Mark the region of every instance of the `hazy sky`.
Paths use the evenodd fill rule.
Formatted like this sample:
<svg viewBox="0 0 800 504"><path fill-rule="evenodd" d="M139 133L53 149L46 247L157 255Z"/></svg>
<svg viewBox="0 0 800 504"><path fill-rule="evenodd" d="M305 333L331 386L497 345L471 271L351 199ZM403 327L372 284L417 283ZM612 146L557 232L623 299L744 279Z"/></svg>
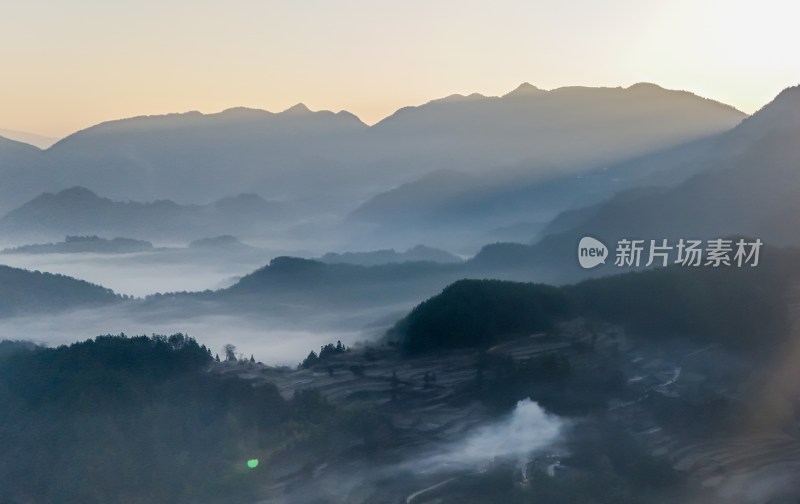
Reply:
<svg viewBox="0 0 800 504"><path fill-rule="evenodd" d="M301 101L313 109L350 110L371 124L400 107L455 93L503 94L525 80L546 89L567 85L622 86L648 81L718 99L748 112L756 110L785 87L800 83L800 30L795 28L800 10L793 1L687 0L550 0L405 0L393 2L378 0L234 0L220 1L198 0L29 0L3 2L0 22L0 127L59 137L103 120L138 115L194 110L214 112L237 105L279 111Z"/></svg>

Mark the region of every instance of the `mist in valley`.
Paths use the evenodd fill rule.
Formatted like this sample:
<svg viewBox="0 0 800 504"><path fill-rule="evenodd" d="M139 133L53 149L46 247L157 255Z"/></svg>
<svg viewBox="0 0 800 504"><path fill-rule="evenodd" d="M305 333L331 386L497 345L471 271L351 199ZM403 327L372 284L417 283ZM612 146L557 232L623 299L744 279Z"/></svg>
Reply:
<svg viewBox="0 0 800 504"><path fill-rule="evenodd" d="M309 352L329 343L340 341L349 346L370 341L379 333L379 329L343 324L330 316L310 317L303 322L268 317L221 315L198 315L188 318L175 318L161 314L132 314L129 309L120 307L97 310L79 310L47 316L22 316L0 319L0 334L3 340L27 340L43 346L53 347L108 334L116 335L122 333L132 336L140 335L184 333L202 342L215 354L224 355L223 346L230 344L235 346L238 354L249 359L251 355L258 361L271 366L297 366Z"/></svg>
<svg viewBox="0 0 800 504"><path fill-rule="evenodd" d="M10 455L0 459L0 489L9 489L10 502L219 502L423 504L602 502L620 503L714 502L756 503L796 495L800 420L793 380L800 236L797 232L800 89L788 88L752 117L721 102L647 83L618 87L563 87L545 91L526 83L500 96L453 95L405 108L370 126L349 112L313 111L301 103L278 113L248 108L137 117L101 123L75 133L44 150L0 137L0 401L3 405L0 439ZM586 270L576 260L576 246L582 236L594 236L612 251L620 239L764 238L764 254L758 268L716 267L621 267L610 260Z"/></svg>
<svg viewBox="0 0 800 504"><path fill-rule="evenodd" d="M2 257L5 264L20 268L58 273L82 279L111 288L117 293L138 297L142 297L160 292L201 291L209 289L214 290L230 286L235 282L237 278L252 271L262 264L255 261L249 263L239 264L222 261L197 260L181 261L154 261L149 257L142 257L152 253L141 253L110 257L104 255L88 254L58 254L36 255L9 254Z"/></svg>
<svg viewBox="0 0 800 504"><path fill-rule="evenodd" d="M564 421L556 416L547 413L537 404L528 398L519 402L507 416L487 425L482 425L471 430L460 438L442 446L433 447L432 453L408 464L412 471L426 474L465 471L479 472L498 462L510 462L524 469L533 454L557 443L564 429Z"/></svg>

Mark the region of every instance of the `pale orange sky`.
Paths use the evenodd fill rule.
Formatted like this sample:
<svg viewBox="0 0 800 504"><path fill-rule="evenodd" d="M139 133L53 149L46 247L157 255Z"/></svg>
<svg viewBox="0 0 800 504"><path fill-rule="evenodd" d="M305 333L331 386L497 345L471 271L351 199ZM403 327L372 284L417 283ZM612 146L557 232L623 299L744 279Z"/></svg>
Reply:
<svg viewBox="0 0 800 504"><path fill-rule="evenodd" d="M230 0L224 3L205 0L165 0L147 3L140 0L30 0L5 3L0 21L0 127L58 137L107 119L193 110L215 112L238 105L278 111L302 101L312 109L349 110L371 124L401 107L454 93L503 94L525 81L546 89L567 85L626 86L643 80L690 91L734 105L745 112L753 112L787 86L800 83L798 9L791 1L615 0L532 1L408 0L395 2L368 0Z"/></svg>

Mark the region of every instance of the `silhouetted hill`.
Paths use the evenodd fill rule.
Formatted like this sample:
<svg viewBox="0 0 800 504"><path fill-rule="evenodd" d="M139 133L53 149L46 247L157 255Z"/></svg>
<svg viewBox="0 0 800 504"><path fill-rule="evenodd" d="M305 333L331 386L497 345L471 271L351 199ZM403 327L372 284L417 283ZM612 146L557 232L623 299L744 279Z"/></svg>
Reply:
<svg viewBox="0 0 800 504"><path fill-rule="evenodd" d="M6 163L11 156L19 156L32 155L41 152L38 148L29 144L2 136L0 136L0 155L4 156L3 159Z"/></svg>
<svg viewBox="0 0 800 504"><path fill-rule="evenodd" d="M617 162L597 165L577 172L543 175L533 166L522 165L501 169L485 174L473 174L449 170L441 170L374 196L358 207L349 216L352 221L370 223L378 228L371 233L379 239L389 237L401 244L423 240L441 247L472 249L491 240L529 241L530 237L552 229L548 222L557 217L563 220L559 214L607 200L611 196L634 188L675 186L703 170L713 168L723 134L709 137Z"/></svg>
<svg viewBox="0 0 800 504"><path fill-rule="evenodd" d="M153 249L152 243L146 241L123 238L106 239L95 236L67 236L63 242L26 245L0 251L2 253L42 254L51 253L99 253L116 254L149 251Z"/></svg>
<svg viewBox="0 0 800 504"><path fill-rule="evenodd" d="M231 303L237 308L254 308L281 310L288 306L299 308L344 306L365 308L405 303L430 295L456 279L463 273L463 266L459 264L445 264L429 262L410 262L367 266L339 263L330 263L291 257L276 257L270 264L243 277L233 286L210 294L210 299Z"/></svg>
<svg viewBox="0 0 800 504"><path fill-rule="evenodd" d="M541 167L607 162L647 152L730 129L746 116L729 106L685 92L667 90L652 84L637 84L625 89L617 88L564 87L548 91L539 90L527 83L502 97L454 96L415 107L404 107L374 126L372 133L391 138L396 146L443 160L462 158L464 163L452 163L451 168L510 165L526 160L534 161Z"/></svg>
<svg viewBox="0 0 800 504"><path fill-rule="evenodd" d="M304 466L319 465L334 447L358 445L375 436L382 423L349 425L344 414L315 391L301 391L285 400L272 383L257 383L235 375L236 363L215 363L210 350L182 334L167 336L105 336L56 348L18 348L12 353L0 354L0 400L3 406L0 434L7 463L0 464L0 485L8 502L57 502L75 504L102 502L132 502L213 503L253 502L281 494L266 490Z"/></svg>
<svg viewBox="0 0 800 504"><path fill-rule="evenodd" d="M98 124L63 139L33 159L19 164L15 177L0 176L0 198L9 210L40 193L77 185L86 186L115 199L151 200L168 198L188 202L209 201L226 194L255 191L268 198L298 201L309 212L352 210L352 203L443 167L477 173L524 162L536 173L621 159L730 129L745 116L725 105L682 92L664 90L655 86L633 86L629 88L565 88L548 91L531 91L532 86L525 86L502 97L453 97L403 109L370 128L348 112L311 111L301 104L280 113L238 108L208 115L195 112L130 118Z"/></svg>
<svg viewBox="0 0 800 504"><path fill-rule="evenodd" d="M58 140L55 138L22 131L4 129L0 128L0 137L30 145L40 149L46 149L55 143Z"/></svg>
<svg viewBox="0 0 800 504"><path fill-rule="evenodd" d="M367 252L358 252L328 253L321 257L320 260L327 263L341 263L354 264L368 266L391 263L418 262L455 263L463 262L460 258L445 251L421 245L418 245L403 252L398 252L393 249L386 249Z"/></svg>
<svg viewBox="0 0 800 504"><path fill-rule="evenodd" d="M789 326L789 292L798 278L797 252L773 251L774 261L760 268L733 269L672 267L615 275L558 288L545 285L493 280L461 280L447 287L439 294L418 305L389 331L388 336L397 341L410 353L464 347L488 347L506 339L548 330L558 322L577 317L592 321L620 324L633 334L654 341L661 337L694 339L701 343L719 343L733 349L751 352L771 352L777 348L775 339L784 336Z"/></svg>
<svg viewBox="0 0 800 504"><path fill-rule="evenodd" d="M494 238L505 227L504 239L527 240L523 232L539 231L560 212L601 201L625 189L652 185L673 186L709 166L692 161L716 148L717 135L735 126L745 116L725 105L682 92L666 90L651 84L639 84L626 88L563 88L545 92L527 84L501 98L475 97L435 101L419 109L399 110L397 121L416 119L421 125L412 133L439 145L442 137L451 139L450 151L458 151L457 145L483 145L501 168L483 172L464 170L472 161L452 165L456 170L440 170L373 196L349 215L352 220L379 226L367 237L391 236L397 244L423 241L437 246L470 250ZM671 128L693 116L699 120L680 133ZM711 125L724 118L728 127L722 129Z"/></svg>
<svg viewBox="0 0 800 504"><path fill-rule="evenodd" d="M367 127L355 116L346 112L312 112L302 104L279 113L236 107L216 114L189 113L138 117L101 123L66 137L46 151L47 166L39 173L48 186L85 185L115 198L147 200L169 198L193 202L210 200L225 195L255 190L272 198L312 193L321 198L326 193L321 186L303 192L309 178L316 178L320 181L342 179L340 172L349 168L342 162L352 157L342 154L358 151L355 139Z"/></svg>
<svg viewBox="0 0 800 504"><path fill-rule="evenodd" d="M518 246L508 261L494 254L498 250L485 249L474 260L485 263L492 254L495 266L534 268L551 281L564 281L582 276L619 272L614 266L604 265L587 273L578 268L576 259L577 243L582 236L594 236L613 248L619 239L672 240L696 238L707 239L744 236L779 245L799 245L800 228L796 217L800 210L797 196L800 192L800 147L796 140L800 125L800 88L789 88L781 93L774 101L733 130L718 137L711 148L673 159L674 163L691 163L706 169L674 187L637 189L622 193L605 202L563 214L553 222L527 254Z"/></svg>
<svg viewBox="0 0 800 504"><path fill-rule="evenodd" d="M121 234L140 239L191 239L215 232L222 233L235 232L245 234L260 233L266 226L275 221L282 211L281 205L266 201L253 194L246 194L225 198L207 205L180 205L170 200L161 200L149 203L131 202L118 202L102 197L83 187L75 187L55 193L44 193L9 213L0 219L0 229L8 237L19 239L36 238L68 235Z"/></svg>
<svg viewBox="0 0 800 504"><path fill-rule="evenodd" d="M121 299L109 289L67 276L20 269L0 265L0 316L6 316L39 313L46 313L62 310L106 305L117 302Z"/></svg>
<svg viewBox="0 0 800 504"><path fill-rule="evenodd" d="M0 187L0 196L13 198L15 193L27 189L26 184L32 174L30 172L42 158L43 153L36 147L0 136Z"/></svg>
<svg viewBox="0 0 800 504"><path fill-rule="evenodd" d="M554 324L568 315L569 304L567 298L557 288L545 285L516 283L493 280L461 280L445 288L442 292L417 306L390 331L390 338L399 338L405 351L413 353L450 348L475 347L487 347L499 342L499 338L517 337L552 328Z"/></svg>

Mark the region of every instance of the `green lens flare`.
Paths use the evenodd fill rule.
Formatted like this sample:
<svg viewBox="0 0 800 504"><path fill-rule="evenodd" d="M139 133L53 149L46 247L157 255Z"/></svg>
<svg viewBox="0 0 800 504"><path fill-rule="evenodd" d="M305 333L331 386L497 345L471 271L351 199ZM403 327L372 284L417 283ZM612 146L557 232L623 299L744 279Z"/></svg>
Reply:
<svg viewBox="0 0 800 504"><path fill-rule="evenodd" d="M247 467L251 469L253 469L257 467L259 463L259 460L257 459L251 459L247 461Z"/></svg>

